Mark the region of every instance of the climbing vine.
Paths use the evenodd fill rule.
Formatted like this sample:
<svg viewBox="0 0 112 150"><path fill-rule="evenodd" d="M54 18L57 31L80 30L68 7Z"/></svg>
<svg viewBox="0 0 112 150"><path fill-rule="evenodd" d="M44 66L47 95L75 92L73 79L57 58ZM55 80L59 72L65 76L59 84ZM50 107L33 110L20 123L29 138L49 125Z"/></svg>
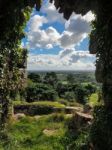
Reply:
<svg viewBox="0 0 112 150"><path fill-rule="evenodd" d="M22 48L21 45L21 39L24 38L24 29L29 18L32 10L32 7L36 7L38 11L41 5L41 1L40 0L34 1L36 0L20 0L22 1L16 0L9 0L11 1L6 0L2 0L1 2L0 0L0 126L2 127L4 126L9 115L9 112L11 101L14 97L18 91L22 91L23 88L24 90L25 80L25 74L27 54L27 49Z"/></svg>
<svg viewBox="0 0 112 150"><path fill-rule="evenodd" d="M103 89L103 96L104 102L106 107L111 107L112 105L111 99L112 95L111 93L112 89L112 33L111 29L112 21L112 14L111 10L112 6L112 3L107 3L107 1L99 1L98 6L99 6L97 11L96 12L96 19L93 23L93 29L90 36L90 52L94 54L95 52L96 54L96 71L95 76L96 74L96 80L101 83L103 84L102 91Z"/></svg>
<svg viewBox="0 0 112 150"><path fill-rule="evenodd" d="M9 111L9 104L11 100L14 97L13 93L15 93L23 87L24 89L24 84L23 79L26 67L25 64L27 56L27 50L22 48L21 47L21 40L24 36L24 28L30 16L31 10L32 12L32 7L36 7L37 10L39 10L41 6L41 0L4 0L0 0L0 127L4 126L8 117ZM96 16L96 20L93 23L93 29L90 36L90 52L96 54L96 77L97 81L102 83L103 85L102 89L103 93L103 97L106 108L112 108L112 101L111 103L112 95L112 27L112 1L108 0L68 0L70 1L64 0L51 0L49 1L54 2L54 4L61 14L63 12L65 19L69 19L72 13L73 12L84 15L90 10L94 12ZM107 137L107 141L108 139L110 137Z"/></svg>

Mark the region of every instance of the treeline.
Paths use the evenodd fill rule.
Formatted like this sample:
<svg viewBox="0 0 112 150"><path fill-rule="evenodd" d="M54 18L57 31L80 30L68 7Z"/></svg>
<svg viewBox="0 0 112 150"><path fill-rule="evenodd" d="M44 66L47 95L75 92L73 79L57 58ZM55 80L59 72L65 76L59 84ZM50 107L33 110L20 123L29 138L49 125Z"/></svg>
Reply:
<svg viewBox="0 0 112 150"><path fill-rule="evenodd" d="M49 72L42 75L35 73L30 73L28 76L28 84L26 90L26 100L27 102L44 101L55 101L59 99L63 99L68 101L71 102L78 102L84 104L88 101L89 96L94 93L96 92L97 88L95 85L88 83L84 84L80 83L75 83L75 75L71 74L69 74L66 76L66 80L64 82L59 78L55 72Z"/></svg>

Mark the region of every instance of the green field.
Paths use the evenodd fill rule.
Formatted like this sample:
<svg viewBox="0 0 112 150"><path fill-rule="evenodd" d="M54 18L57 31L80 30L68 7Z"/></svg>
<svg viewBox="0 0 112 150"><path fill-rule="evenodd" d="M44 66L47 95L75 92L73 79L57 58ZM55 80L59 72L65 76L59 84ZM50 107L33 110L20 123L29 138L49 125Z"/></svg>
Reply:
<svg viewBox="0 0 112 150"><path fill-rule="evenodd" d="M34 102L30 103L18 101L14 101L13 103L15 106L18 105L31 105L38 106L42 106L45 107L43 106L47 107L48 106L53 107L64 108L65 106L65 105L58 102L46 101L45 100L43 101Z"/></svg>
<svg viewBox="0 0 112 150"><path fill-rule="evenodd" d="M38 119L38 116L36 120L36 118L27 117L16 122L12 122L14 123L9 127L9 138L10 140L7 145L5 145L4 149L11 150L48 150L65 150L66 144L66 142L64 146L63 143L63 139L66 138L65 135L67 129L65 125L64 126L65 121L66 120L62 118L62 121L54 121L52 116L45 116Z"/></svg>
<svg viewBox="0 0 112 150"><path fill-rule="evenodd" d="M83 150L87 150L87 144L89 132L88 123L87 128L83 127L82 123L74 122L74 118L71 117L76 115L74 115L74 108L77 108L77 111L81 112L84 105L88 104L92 106L92 108L97 105L99 105L98 100L98 91L99 87L94 79L94 73L76 73L74 72L72 76L68 73L46 74L47 73L40 74L41 76L36 75L30 76L26 90L27 96L19 97L22 95L17 95L12 103L14 108L15 115L9 120L8 125L5 132L7 136L3 136L2 141L0 141L0 150ZM67 107L72 109L71 114L66 114ZM71 76L74 81L69 80Z"/></svg>
<svg viewBox="0 0 112 150"><path fill-rule="evenodd" d="M68 123L70 120L71 116L67 116L63 114L51 114L53 115L42 116L28 117L24 117L19 120L11 119L8 126L8 140L3 140L6 142L4 143L0 143L0 150L66 150L67 148L68 147L75 144L77 146L76 150L79 150L78 149L78 145L79 145L84 142L85 142L87 134L82 134L78 136L76 140L76 137L73 135L76 133L70 133L68 130ZM69 150L75 150L74 148L72 149L72 148Z"/></svg>

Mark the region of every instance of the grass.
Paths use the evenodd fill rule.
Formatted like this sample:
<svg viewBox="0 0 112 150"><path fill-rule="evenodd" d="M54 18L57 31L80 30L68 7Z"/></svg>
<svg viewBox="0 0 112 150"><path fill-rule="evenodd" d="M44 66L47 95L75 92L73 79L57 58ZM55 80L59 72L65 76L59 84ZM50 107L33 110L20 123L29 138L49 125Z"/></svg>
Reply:
<svg viewBox="0 0 112 150"><path fill-rule="evenodd" d="M68 131L68 123L70 119L70 117L68 117L64 114L63 113L59 114L55 113L56 114L44 115L39 117L24 117L19 120L14 120L12 117L12 119L9 123L7 128L8 136L7 142L5 139L4 142L5 143L0 143L0 150L65 150L68 148L66 147L71 145L71 146L70 150L80 150L80 145L85 143L88 135L88 133L80 134L78 138L74 140L74 136ZM39 102L29 103L18 101L13 102L14 105L30 105L49 106L61 108L63 108L66 106L65 105L58 102L41 101ZM97 100L98 100L98 94L96 93L94 94L92 94L89 100L89 104L92 104L90 105L94 106L99 104ZM74 105L76 105L75 102ZM72 142L72 146L71 144ZM76 147L77 145L77 149Z"/></svg>
<svg viewBox="0 0 112 150"><path fill-rule="evenodd" d="M7 129L8 135L8 139L3 141L5 142L3 143L1 143L0 146L0 150L66 150L68 146L72 146L70 148L70 150L80 150L80 146L82 143L83 145L86 140L86 134L78 134L79 137L78 138L74 137L74 132L71 133L68 129L68 125L69 121L72 116L68 116L63 113L54 113L54 114L31 117L26 116L18 120L17 120L13 118L12 119L9 123ZM17 105L32 105L48 106L64 108L66 106L65 105L58 102L41 101L41 102L28 103L24 102L16 101L12 104ZM97 94L93 94L90 98L89 104L90 102L92 105L96 105L97 103ZM76 147L77 145L77 149Z"/></svg>
<svg viewBox="0 0 112 150"><path fill-rule="evenodd" d="M4 139L4 143L1 144L1 140L0 143L0 150L66 150L68 146L70 150L80 150L80 146L84 145L85 142L86 144L88 131L87 133L82 132L76 135L74 135L78 132L76 130L76 133L72 131L72 132L68 130L68 122L70 122L71 117L68 117L62 113L63 114L56 114L58 113L50 115L42 116L40 118L32 117L27 117L29 116L19 119L21 120L14 120L14 118L9 122L7 130L8 136L7 140Z"/></svg>
<svg viewBox="0 0 112 150"><path fill-rule="evenodd" d="M38 119L37 119L33 117L25 117L18 121L11 121L11 123L8 127L8 134L9 140L4 146L3 150L65 150L66 144L67 143L63 144L62 139L65 139L65 134L67 130L67 126L65 125L67 120L64 116L62 117L62 115L56 116L60 118L55 120L56 115L52 114L54 115L43 116ZM2 150L2 146L1 145L0 150ZM59 119L62 118L63 118L64 119Z"/></svg>
<svg viewBox="0 0 112 150"><path fill-rule="evenodd" d="M18 101L14 101L13 103L15 106L18 105L29 105L42 106L48 106L53 107L64 108L65 106L65 105L58 102L44 101L34 102L30 103Z"/></svg>
<svg viewBox="0 0 112 150"><path fill-rule="evenodd" d="M89 104L94 107L95 106L102 104L100 103L102 102L98 102L98 94L96 93L94 94L92 94L89 99Z"/></svg>

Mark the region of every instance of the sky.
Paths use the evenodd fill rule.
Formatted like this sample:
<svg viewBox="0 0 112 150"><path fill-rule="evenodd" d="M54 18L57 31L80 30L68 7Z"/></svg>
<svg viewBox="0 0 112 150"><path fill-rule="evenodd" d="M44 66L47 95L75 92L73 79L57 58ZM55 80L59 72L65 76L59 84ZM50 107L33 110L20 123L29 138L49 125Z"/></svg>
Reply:
<svg viewBox="0 0 112 150"><path fill-rule="evenodd" d="M27 69L30 70L94 70L95 68L95 56L90 54L89 53L88 49L89 45L89 35L91 31L91 27L90 25L92 20L94 20L94 16L95 15L90 12L88 12L85 16L77 15L74 12L68 21L63 18L63 14L59 14L57 10L55 9L54 5L49 3L46 0L42 6L41 10L38 13L34 8L33 10L30 18L25 29L26 36L22 41L22 47L26 47L28 50L28 64Z"/></svg>

